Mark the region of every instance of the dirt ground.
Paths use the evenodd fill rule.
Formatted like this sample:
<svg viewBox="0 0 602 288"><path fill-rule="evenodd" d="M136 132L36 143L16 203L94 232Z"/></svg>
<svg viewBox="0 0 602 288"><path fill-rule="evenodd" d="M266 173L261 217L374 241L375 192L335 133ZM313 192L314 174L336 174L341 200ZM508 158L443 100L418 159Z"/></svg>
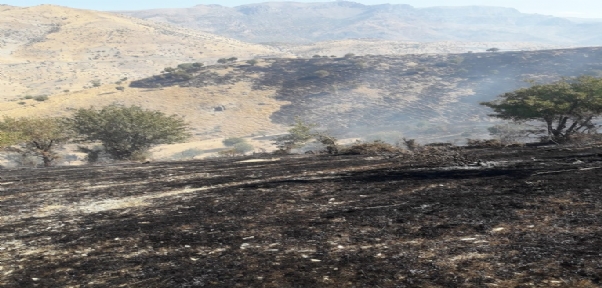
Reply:
<svg viewBox="0 0 602 288"><path fill-rule="evenodd" d="M601 287L602 280L602 148L527 147L517 148L463 150L476 162L427 164L392 155L366 156L263 156L198 161L39 169L0 170L0 286L5 287Z"/></svg>

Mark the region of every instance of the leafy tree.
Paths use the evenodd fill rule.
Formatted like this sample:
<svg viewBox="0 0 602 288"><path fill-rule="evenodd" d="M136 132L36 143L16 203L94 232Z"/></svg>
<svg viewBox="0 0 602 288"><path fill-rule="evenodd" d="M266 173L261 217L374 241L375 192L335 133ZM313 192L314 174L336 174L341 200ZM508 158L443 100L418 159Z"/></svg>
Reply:
<svg viewBox="0 0 602 288"><path fill-rule="evenodd" d="M499 118L518 122L535 121L541 121L545 123L548 139L556 141L569 140L571 136L577 133L596 131L597 127L593 121L602 114L602 78L596 78L589 76L583 76L572 79L565 79L549 84L535 84L528 88L520 89L500 95L498 100L480 104L493 109L495 114L490 115Z"/></svg>
<svg viewBox="0 0 602 288"><path fill-rule="evenodd" d="M17 142L24 143L23 154L32 154L42 158L45 167L51 166L58 156L55 152L56 147L67 142L74 135L68 127L63 119L59 118L20 118L18 119L6 117L0 124L0 130L6 140L0 140L9 144L13 144Z"/></svg>
<svg viewBox="0 0 602 288"><path fill-rule="evenodd" d="M491 48L490 48L485 51L489 52L496 52L500 51L500 49L495 47Z"/></svg>
<svg viewBox="0 0 602 288"><path fill-rule="evenodd" d="M100 141L109 155L116 159L134 159L145 153L153 145L181 142L189 137L188 124L182 119L176 115L168 116L161 112L142 109L138 106L124 107L116 105L111 105L99 110L91 109L79 109L70 120L72 126L75 131L82 135L84 141Z"/></svg>
<svg viewBox="0 0 602 288"><path fill-rule="evenodd" d="M12 132L0 131L0 149L5 148L7 147L18 143L20 139L20 135L17 133Z"/></svg>
<svg viewBox="0 0 602 288"><path fill-rule="evenodd" d="M254 65L258 64L259 61L255 59L251 59L251 60L246 61L246 63L252 66L256 66Z"/></svg>
<svg viewBox="0 0 602 288"><path fill-rule="evenodd" d="M315 137L311 130L317 125L313 124L309 124L304 122L300 119L296 118L294 123L288 131L288 134L279 137L275 140L274 144L282 151L290 152L292 149L301 147L310 140Z"/></svg>
<svg viewBox="0 0 602 288"><path fill-rule="evenodd" d="M217 60L217 63L222 64L224 64L228 62L228 59L224 58L221 58Z"/></svg>

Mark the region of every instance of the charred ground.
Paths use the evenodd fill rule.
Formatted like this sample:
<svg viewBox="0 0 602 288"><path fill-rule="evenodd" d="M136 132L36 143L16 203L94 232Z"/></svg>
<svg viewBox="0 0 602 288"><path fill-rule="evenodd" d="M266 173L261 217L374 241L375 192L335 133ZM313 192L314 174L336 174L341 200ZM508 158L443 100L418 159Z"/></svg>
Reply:
<svg viewBox="0 0 602 288"><path fill-rule="evenodd" d="M602 280L602 183L602 147L576 148L549 147L542 148L466 149L462 151L467 159L481 160L475 165L453 161L427 165L398 155L374 156L296 156L254 159L248 158L148 164L26 170L2 170L0 182L0 287L205 287L533 287L598 287Z"/></svg>

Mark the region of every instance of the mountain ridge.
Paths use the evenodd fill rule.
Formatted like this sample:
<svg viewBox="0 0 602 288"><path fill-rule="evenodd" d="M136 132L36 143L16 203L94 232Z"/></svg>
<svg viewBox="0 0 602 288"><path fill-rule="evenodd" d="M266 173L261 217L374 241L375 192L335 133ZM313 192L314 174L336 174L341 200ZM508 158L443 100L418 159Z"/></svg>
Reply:
<svg viewBox="0 0 602 288"><path fill-rule="evenodd" d="M428 42L433 41L513 41L571 45L598 45L602 44L595 35L602 27L602 23L576 23L564 18L535 14L522 13L513 8L481 6L415 8L406 4L390 4L368 5L346 1L311 3L279 2L260 3L229 7L214 5L198 5L188 8L143 10L137 11L115 11L115 12L145 19L176 24L254 43L271 42L289 42L300 43L357 38L377 38L387 40Z"/></svg>

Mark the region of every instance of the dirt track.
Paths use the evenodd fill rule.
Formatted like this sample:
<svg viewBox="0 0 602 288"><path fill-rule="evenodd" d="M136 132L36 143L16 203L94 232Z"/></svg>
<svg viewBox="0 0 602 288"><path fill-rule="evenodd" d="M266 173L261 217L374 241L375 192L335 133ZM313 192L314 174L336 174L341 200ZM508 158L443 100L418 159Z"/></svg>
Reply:
<svg viewBox="0 0 602 288"><path fill-rule="evenodd" d="M260 162L237 159L95 167L0 171L0 287L385 287L600 287L602 279L602 149L522 148L517 150L466 150L482 162L478 165L462 166L446 165L429 167L394 157L330 156L267 158Z"/></svg>

